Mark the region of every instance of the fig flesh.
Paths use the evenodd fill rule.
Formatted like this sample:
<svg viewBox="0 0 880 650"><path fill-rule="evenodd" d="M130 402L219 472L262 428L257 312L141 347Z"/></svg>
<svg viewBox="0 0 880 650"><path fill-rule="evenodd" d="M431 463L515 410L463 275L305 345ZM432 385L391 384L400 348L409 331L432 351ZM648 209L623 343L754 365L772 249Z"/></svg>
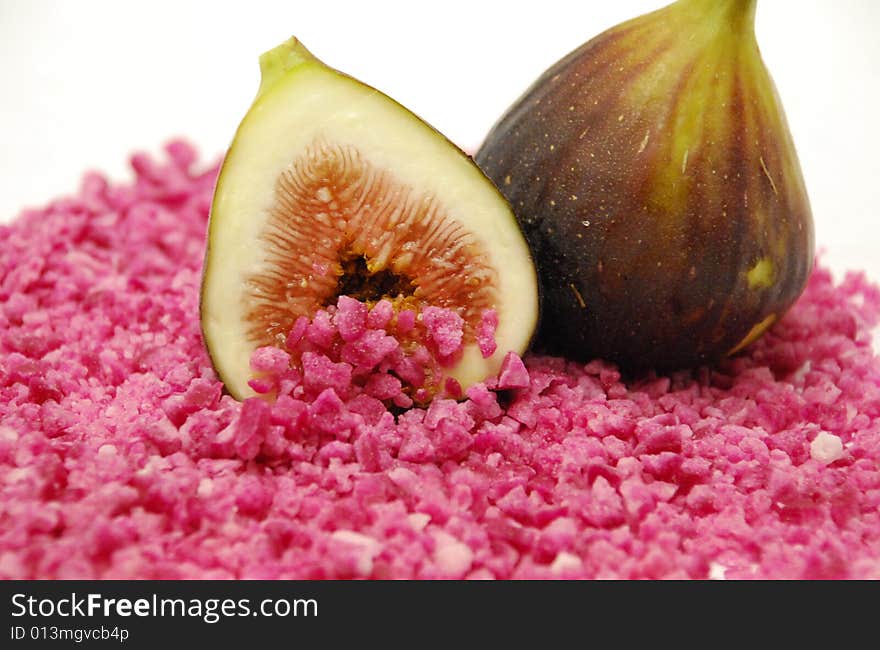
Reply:
<svg viewBox="0 0 880 650"><path fill-rule="evenodd" d="M464 319L464 351L446 373L464 388L495 373L508 351L525 352L537 321L537 280L529 250L508 204L470 158L415 115L380 92L321 63L294 38L261 56L262 82L256 99L242 122L223 163L212 204L201 294L201 327L214 366L231 394L240 399L252 396L249 360L257 346L283 345L293 324L346 295L369 304L389 298L398 310L435 306L453 310ZM496 352L484 359L474 336L483 312L497 312Z"/></svg>
<svg viewBox="0 0 880 650"><path fill-rule="evenodd" d="M542 288L542 323L535 343L547 351L583 360L599 356L628 368L670 369L710 362L741 351L784 314L802 292L813 264L813 221L800 167L778 94L762 60L754 34L755 0L680 0L672 5L622 24L589 41L547 70L494 126L475 158L512 204L535 256Z"/></svg>

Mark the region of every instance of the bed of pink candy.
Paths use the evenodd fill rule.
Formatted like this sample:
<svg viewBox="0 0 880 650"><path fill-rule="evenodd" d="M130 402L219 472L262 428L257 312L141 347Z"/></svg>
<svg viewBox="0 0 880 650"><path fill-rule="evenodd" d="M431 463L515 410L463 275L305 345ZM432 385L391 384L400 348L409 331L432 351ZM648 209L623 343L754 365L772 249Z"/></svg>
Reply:
<svg viewBox="0 0 880 650"><path fill-rule="evenodd" d="M198 294L206 222L216 169L194 172L195 152L174 142L164 163L135 155L136 183L116 186L89 174L79 194L27 212L0 234L0 577L206 578L673 577L880 578L880 367L868 335L880 309L879 290L855 274L835 286L828 272L818 269L798 305L747 354L718 369L624 383L614 368L597 362L581 366L550 358L510 359L500 386L476 386L464 401L435 400L429 408L387 409L381 400L407 402L392 379L370 380L357 360L332 358L315 351L301 381L284 371L284 353L262 354L254 361L265 376L258 388L283 394L272 406L256 398L241 404L224 395L209 363L199 331ZM382 315L365 316L354 310L340 332L341 318L326 321L323 335L387 342Z"/></svg>

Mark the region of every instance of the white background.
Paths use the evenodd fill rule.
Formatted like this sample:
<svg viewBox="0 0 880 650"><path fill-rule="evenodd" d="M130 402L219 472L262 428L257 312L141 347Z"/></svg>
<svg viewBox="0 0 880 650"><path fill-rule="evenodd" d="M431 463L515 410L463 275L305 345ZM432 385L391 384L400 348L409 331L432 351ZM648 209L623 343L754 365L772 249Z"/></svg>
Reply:
<svg viewBox="0 0 880 650"><path fill-rule="evenodd" d="M296 34L320 59L379 88L416 112L461 146L473 150L503 111L544 69L572 49L615 23L661 6L665 0L583 0L402 2L393 0L246 2L0 0L0 222L10 221L23 206L38 205L77 188L83 170L100 169L116 179L128 178L127 157L135 148L156 151L173 135L189 137L212 162L223 153L258 86L257 55ZM880 281L880 130L878 120L880 49L880 0L759 0L756 29L764 57L780 91L801 160L814 212L819 246L827 250L824 260L836 271L863 269Z"/></svg>

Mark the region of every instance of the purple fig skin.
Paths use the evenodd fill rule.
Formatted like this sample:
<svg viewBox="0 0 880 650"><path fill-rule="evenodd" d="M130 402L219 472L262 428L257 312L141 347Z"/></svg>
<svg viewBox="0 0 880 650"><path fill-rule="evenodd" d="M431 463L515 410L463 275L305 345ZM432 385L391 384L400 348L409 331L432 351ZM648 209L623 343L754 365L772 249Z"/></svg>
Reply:
<svg viewBox="0 0 880 650"><path fill-rule="evenodd" d="M754 35L755 0L681 0L665 8L615 27L578 48L545 72L495 125L474 158L511 203L537 262L542 293L542 318L535 346L542 351L584 361L598 357L618 363L624 370L670 370L714 362L746 348L784 314L802 292L813 266L814 242L812 214L797 156L776 89L762 61Z"/></svg>

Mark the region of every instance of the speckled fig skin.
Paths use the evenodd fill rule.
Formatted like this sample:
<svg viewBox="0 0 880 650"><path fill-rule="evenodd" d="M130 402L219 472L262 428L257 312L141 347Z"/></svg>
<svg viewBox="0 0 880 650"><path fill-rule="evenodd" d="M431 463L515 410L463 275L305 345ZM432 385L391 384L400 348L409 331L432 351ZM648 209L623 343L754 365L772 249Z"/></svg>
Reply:
<svg viewBox="0 0 880 650"><path fill-rule="evenodd" d="M492 129L475 159L511 203L538 263L542 292L542 320L536 343L543 350L581 360L602 357L634 370L648 367L670 369L703 364L740 351L775 323L801 294L812 267L814 248L812 216L797 156L778 95L762 61L754 35L755 0L683 0L614 28L581 46L545 72Z"/></svg>

